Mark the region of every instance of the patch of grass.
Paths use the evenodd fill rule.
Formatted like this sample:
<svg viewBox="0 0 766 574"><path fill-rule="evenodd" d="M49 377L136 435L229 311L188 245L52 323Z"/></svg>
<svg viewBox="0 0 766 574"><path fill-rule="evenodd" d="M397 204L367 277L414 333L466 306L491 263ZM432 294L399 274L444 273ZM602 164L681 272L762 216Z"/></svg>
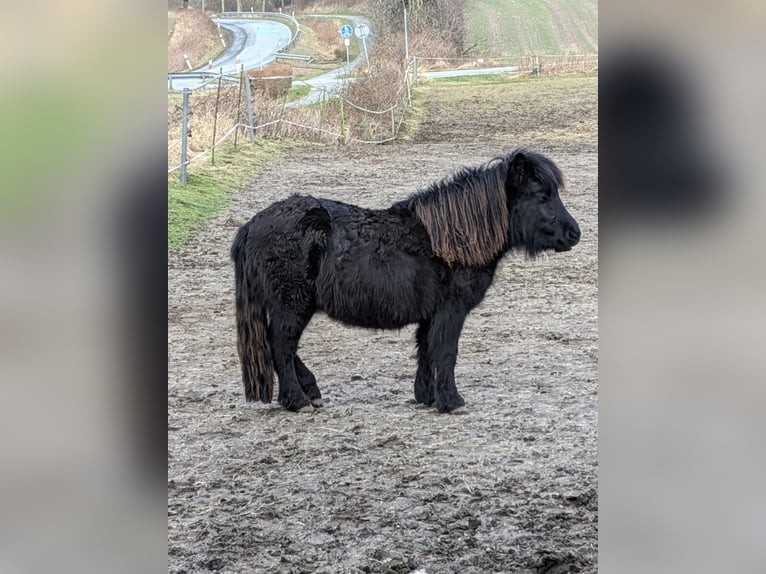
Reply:
<svg viewBox="0 0 766 574"><path fill-rule="evenodd" d="M592 86L596 84L598 76L596 73L573 73L571 74L545 75L540 76L503 74L434 79L427 82L436 90L448 90L458 98L467 98L474 87L499 85L498 90L507 89L504 87L512 84L515 93L522 94L530 98L534 98L535 94L542 94L546 96L556 95L563 98L567 93L574 97L580 97L579 92L592 91ZM458 84L451 87L450 84Z"/></svg>
<svg viewBox="0 0 766 574"><path fill-rule="evenodd" d="M427 83L421 83L412 89L411 96L412 105L407 110L401 130L397 139L404 141L409 141L419 130L426 111L426 102L432 86Z"/></svg>
<svg viewBox="0 0 766 574"><path fill-rule="evenodd" d="M302 22L301 21L300 34L294 45L291 48L288 53L312 56L313 58L316 51L317 43L316 35L310 26Z"/></svg>
<svg viewBox="0 0 766 574"><path fill-rule="evenodd" d="M432 82L462 84L486 84L509 83L518 80L519 76L517 73L502 73L498 74L488 74L439 78L435 78L428 80Z"/></svg>
<svg viewBox="0 0 766 574"><path fill-rule="evenodd" d="M207 220L223 212L229 204L232 193L251 182L266 166L294 143L268 140L257 140L252 143L248 142L234 150L233 144L227 143L217 148L215 154L216 166L210 165L209 155L204 159L202 164L192 164L189 168L186 185L182 186L176 177L168 177L168 251L176 251L180 249L193 231Z"/></svg>
<svg viewBox="0 0 766 574"><path fill-rule="evenodd" d="M293 85L287 95L286 102L291 102L297 100L306 96L310 91L310 86L300 84L302 85Z"/></svg>

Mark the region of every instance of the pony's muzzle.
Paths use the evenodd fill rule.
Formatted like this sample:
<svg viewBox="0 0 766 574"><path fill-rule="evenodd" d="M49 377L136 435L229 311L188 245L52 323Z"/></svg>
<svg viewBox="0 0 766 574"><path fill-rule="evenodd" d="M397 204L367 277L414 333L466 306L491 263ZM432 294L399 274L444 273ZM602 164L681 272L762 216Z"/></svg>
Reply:
<svg viewBox="0 0 766 574"><path fill-rule="evenodd" d="M570 247L574 247L579 241L581 236L581 233L578 224L573 222L572 226L567 229L565 233L565 239L570 243Z"/></svg>
<svg viewBox="0 0 766 574"><path fill-rule="evenodd" d="M569 251L579 242L581 235L580 229L576 222L573 219L572 222L566 226L563 232L555 242L554 250L557 252Z"/></svg>

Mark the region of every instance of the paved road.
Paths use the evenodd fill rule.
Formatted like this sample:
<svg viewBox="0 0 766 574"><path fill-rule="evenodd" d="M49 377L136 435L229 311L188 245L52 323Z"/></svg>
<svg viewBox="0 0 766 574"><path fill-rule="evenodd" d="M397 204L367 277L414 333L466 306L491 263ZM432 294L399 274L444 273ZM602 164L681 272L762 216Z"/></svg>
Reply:
<svg viewBox="0 0 766 574"><path fill-rule="evenodd" d="M226 18L214 21L231 32L231 44L219 58L215 60L210 68L204 65L182 79L176 75L169 79L169 88L180 92L183 88L196 89L209 82L210 78L195 76L194 72L209 72L235 75L238 71L238 61L242 64L245 70L258 68L273 60L277 52L291 40L291 31L285 24L267 20L241 19ZM343 66L304 81L293 81L294 85L308 85L311 89L308 95L289 104L288 107L298 107L318 102L324 93L326 97L336 97L348 80L341 77L361 64L366 64L364 53L360 46L358 57L347 66ZM503 67L422 72L418 75L429 78L441 78L517 72L518 68L514 66ZM359 24L371 25L366 18L359 16L325 16L332 18L344 18L352 21L355 27ZM366 40L369 53L374 42L374 36L371 32ZM362 43L354 35L351 41Z"/></svg>
<svg viewBox="0 0 766 574"><path fill-rule="evenodd" d="M231 32L230 39L231 43L221 56L213 62L209 70L208 65L204 65L194 71L220 73L222 69L224 74L238 74L237 58L245 70L258 68L274 59L276 52L291 41L291 32L288 26L278 22L266 20L225 18L213 21ZM169 89L179 91L184 88L195 89L200 87L208 80L198 77L194 77L192 72L188 78L179 78L176 74L169 82Z"/></svg>

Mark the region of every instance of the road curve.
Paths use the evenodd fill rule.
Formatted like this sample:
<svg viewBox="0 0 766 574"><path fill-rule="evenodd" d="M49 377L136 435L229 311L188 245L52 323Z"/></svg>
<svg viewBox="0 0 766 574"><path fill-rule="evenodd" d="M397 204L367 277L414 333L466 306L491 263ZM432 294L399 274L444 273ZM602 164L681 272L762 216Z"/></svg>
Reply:
<svg viewBox="0 0 766 574"><path fill-rule="evenodd" d="M230 44L221 56L209 64L201 66L189 73L189 77L185 77L181 74L175 74L169 77L169 89L179 91L185 88L194 89L202 87L210 79L194 77L195 72L211 72L216 74L233 75L239 72L238 63L242 65L244 70L259 68L274 59L276 53L290 42L292 35L288 26L282 23L269 20L223 18L212 20L230 32Z"/></svg>

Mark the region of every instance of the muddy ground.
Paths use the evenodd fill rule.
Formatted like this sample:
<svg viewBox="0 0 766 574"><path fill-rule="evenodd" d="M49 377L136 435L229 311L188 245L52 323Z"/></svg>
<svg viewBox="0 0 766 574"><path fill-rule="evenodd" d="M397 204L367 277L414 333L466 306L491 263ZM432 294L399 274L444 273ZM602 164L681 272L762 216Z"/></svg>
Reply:
<svg viewBox="0 0 766 574"><path fill-rule="evenodd" d="M370 147L303 147L290 151L234 199L229 211L203 227L182 252L169 256L168 566L170 572L318 572L537 573L596 572L597 536L597 151L596 78L564 78L517 84L486 85L436 84L429 92L421 129L409 142ZM568 177L570 190L563 200L582 227L582 241L573 251L528 261L518 254L507 257L483 303L468 317L461 340L455 379L468 407L465 415L442 415L411 403L415 369L413 328L382 332L348 328L316 315L301 340L300 356L317 377L326 405L312 414L287 413L274 404L244 404L235 345L233 270L227 254L237 227L270 203L298 191L373 207L384 207L463 165L476 164L524 143L552 156Z"/></svg>

